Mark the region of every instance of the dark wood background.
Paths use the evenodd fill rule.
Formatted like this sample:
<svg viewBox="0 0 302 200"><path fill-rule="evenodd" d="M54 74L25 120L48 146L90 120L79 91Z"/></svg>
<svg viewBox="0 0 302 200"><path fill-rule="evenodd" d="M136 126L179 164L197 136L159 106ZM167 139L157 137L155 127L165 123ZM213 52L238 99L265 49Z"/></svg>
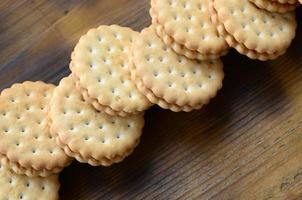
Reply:
<svg viewBox="0 0 302 200"><path fill-rule="evenodd" d="M269 62L252 61L232 50L224 59L226 76L223 88L215 99L201 110L188 113L174 113L154 107L146 112L146 124L141 143L132 155L123 162L108 168L100 167L93 167L75 162L60 175L61 186L60 195L62 200L131 199L192 199L239 200L260 199L266 200L277 199L302 199L302 8L298 12L299 25L297 36L286 55ZM149 0L0 0L0 89L25 80L43 80L47 82L57 83L63 77L69 74L68 65L71 52L79 37L90 28L103 24L118 24L131 27L138 31L150 24L150 18L148 14Z"/></svg>

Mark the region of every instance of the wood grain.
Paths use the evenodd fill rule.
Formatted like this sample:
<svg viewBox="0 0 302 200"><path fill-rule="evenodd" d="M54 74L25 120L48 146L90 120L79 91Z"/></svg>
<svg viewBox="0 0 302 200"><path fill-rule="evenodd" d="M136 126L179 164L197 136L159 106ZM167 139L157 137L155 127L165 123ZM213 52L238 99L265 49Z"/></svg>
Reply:
<svg viewBox="0 0 302 200"><path fill-rule="evenodd" d="M60 195L62 200L79 199L87 200L106 199L209 199L218 200L289 199L302 199L302 27L302 8L298 10L299 27L297 31L297 37L286 54L276 60L268 62L252 61L232 50L224 59L226 76L223 88L215 99L201 110L188 113L174 113L154 107L146 113L146 124L141 143L132 155L123 162L108 168L93 167L75 162L60 175L61 186ZM63 77L69 74L68 66L71 52L79 37L90 28L103 24L118 24L140 30L150 24L150 18L148 14L149 0L1 0L0 5L0 89L8 87L13 83L28 80L42 80L56 84Z"/></svg>

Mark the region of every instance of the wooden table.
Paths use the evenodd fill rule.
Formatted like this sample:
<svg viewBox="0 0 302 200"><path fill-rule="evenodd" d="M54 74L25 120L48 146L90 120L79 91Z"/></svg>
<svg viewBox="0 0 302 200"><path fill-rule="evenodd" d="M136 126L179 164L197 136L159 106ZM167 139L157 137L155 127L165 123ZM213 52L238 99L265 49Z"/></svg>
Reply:
<svg viewBox="0 0 302 200"><path fill-rule="evenodd" d="M217 200L282 199L302 199L302 11L300 7L298 17L300 25L297 31L297 36L286 55L269 62L252 61L232 50L224 59L226 76L223 88L215 99L201 110L188 113L174 113L154 107L146 113L146 124L141 143L132 155L123 162L108 168L100 167L93 167L75 162L60 175L61 186L60 195L62 200L129 199L213 199ZM0 0L0 89L8 87L13 83L28 80L42 80L55 83L70 73L68 67L71 52L79 37L90 28L103 24L118 24L131 27L136 30L140 30L150 24L150 18L148 14L149 0Z"/></svg>

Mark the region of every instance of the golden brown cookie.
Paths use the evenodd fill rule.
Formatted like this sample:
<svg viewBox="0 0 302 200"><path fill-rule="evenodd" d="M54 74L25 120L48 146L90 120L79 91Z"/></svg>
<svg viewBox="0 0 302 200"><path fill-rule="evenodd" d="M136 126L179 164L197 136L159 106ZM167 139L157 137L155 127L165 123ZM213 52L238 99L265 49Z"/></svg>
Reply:
<svg viewBox="0 0 302 200"><path fill-rule="evenodd" d="M80 92L76 89L76 85L71 76L62 79L59 85L55 90L51 102L51 107L49 115L51 119L51 130L53 134L57 136L56 141L65 151L70 156L75 157L78 161L88 163L94 166L102 165L107 166L121 161L132 152L139 142L144 124L143 112L137 115L131 115L126 117L112 116L105 113L95 110L93 106L84 100Z"/></svg>
<svg viewBox="0 0 302 200"><path fill-rule="evenodd" d="M152 17L153 24L157 27L157 32L160 37L162 37L167 46L171 47L175 51L192 59L201 59L199 60L215 59L226 54L228 50L228 46L224 39L219 35L215 26L211 21L210 17L209 6L210 0L201 1L197 0L182 0L178 1L168 0L152 0L150 13Z"/></svg>
<svg viewBox="0 0 302 200"><path fill-rule="evenodd" d="M19 175L12 173L9 169L5 167L0 164L0 200L10 199L14 200L18 199L33 200L56 200L59 198L58 193L60 185L58 179L58 175L53 175L45 178L39 177L28 177L24 175Z"/></svg>
<svg viewBox="0 0 302 200"><path fill-rule="evenodd" d="M15 84L10 88L3 90L0 96L0 154L5 158L1 159L2 164L10 168L16 173L21 174L25 174L29 176L48 176L54 173L60 172L63 168L69 164L71 160L56 143L54 138L50 134L47 117L49 103L54 87L53 85L42 83L44 82L31 82L27 81L21 84Z"/></svg>
<svg viewBox="0 0 302 200"><path fill-rule="evenodd" d="M224 36L228 44L239 52L253 59L265 60L274 59L285 53L285 52L295 35L295 30L297 25L294 12L284 13L286 14L272 13L258 8L247 0L238 1L234 0L228 0L224 1L220 0L215 0L210 8L212 15L212 20L217 26L219 33Z"/></svg>
<svg viewBox="0 0 302 200"><path fill-rule="evenodd" d="M224 75L222 62L218 60L200 61L192 60L174 53L171 49L167 47L161 39L157 35L154 27L152 26L144 30L137 38L133 45L132 51L133 57L133 63L131 66L132 78L142 93L146 95L151 102L157 104L163 108L178 112L179 111L190 111L194 109L198 109L209 102L210 98L214 97L219 89L222 87L222 82Z"/></svg>
<svg viewBox="0 0 302 200"><path fill-rule="evenodd" d="M99 110L104 111L111 115L116 115L125 116L131 114L136 114L149 108L151 104L137 89L135 85L131 82L130 72L128 68L129 64L130 49L132 42L138 33L128 28L121 27L116 25L110 26L101 26L95 29L89 30L87 34L82 37L76 46L72 55L72 61L70 65L70 68L75 78L85 95L85 99L89 102L93 102L94 107Z"/></svg>

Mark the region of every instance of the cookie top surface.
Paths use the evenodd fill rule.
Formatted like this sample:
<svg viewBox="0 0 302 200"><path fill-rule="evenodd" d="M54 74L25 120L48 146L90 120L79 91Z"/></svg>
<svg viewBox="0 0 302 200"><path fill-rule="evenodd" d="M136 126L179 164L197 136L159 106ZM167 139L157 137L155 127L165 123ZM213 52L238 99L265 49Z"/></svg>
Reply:
<svg viewBox="0 0 302 200"><path fill-rule="evenodd" d="M72 152L76 152L87 159L91 157L96 160L101 160L104 158L111 159L118 156L122 156L130 150L135 147L141 135L144 124L144 120L143 113L136 115L132 115L125 117L112 116L105 113L96 111L90 104L84 101L81 94L77 90L74 82L71 76L62 79L59 85L55 90L51 102L50 116L52 120L51 128L58 137L61 143L65 144ZM63 120L66 123L62 123Z"/></svg>
<svg viewBox="0 0 302 200"><path fill-rule="evenodd" d="M243 0L239 1L235 0L215 0L213 5L217 12L219 21L225 26L226 31L234 37L236 41L242 44L249 49L254 50L260 53L272 53L279 52L288 47L295 35L295 30L297 25L294 12L284 13L272 13L258 8L248 0Z"/></svg>
<svg viewBox="0 0 302 200"><path fill-rule="evenodd" d="M175 54L170 48L166 47L160 38L156 35L153 25L150 28L144 29L135 42L133 48L133 60L137 76L141 79L146 88L150 89L154 94L156 96L163 99L169 103L176 104L180 106L189 105L194 106L209 102L207 101L216 94L217 90L221 88L224 75L222 62L219 60L199 61L187 59L186 57Z"/></svg>
<svg viewBox="0 0 302 200"><path fill-rule="evenodd" d="M72 57L72 62L71 71L79 80L81 86L86 89L90 97L98 100L101 105L110 107L114 110L119 111L121 110L130 113L137 111L144 111L150 106L150 102L141 94L138 91L134 83L131 82L130 72L128 68L131 44L138 33L128 28L121 27L116 25L110 26L101 26L96 29L90 29L86 35L82 36L75 48Z"/></svg>
<svg viewBox="0 0 302 200"><path fill-rule="evenodd" d="M36 170L46 169L50 170L58 167L62 167L69 163L69 159L61 149L61 148L56 145L55 139L51 137L49 130L47 116L49 103L54 87L55 86L41 82L30 82L28 81L21 84L15 84L10 88L3 90L0 96L0 153L6 156L10 161L15 162L26 168L32 168Z"/></svg>
<svg viewBox="0 0 302 200"><path fill-rule="evenodd" d="M38 177L28 177L24 175L17 175L13 173L9 170L0 164L0 199L19 199L42 200L54 200L58 199L58 191L60 186L57 175L53 175L46 178Z"/></svg>
<svg viewBox="0 0 302 200"><path fill-rule="evenodd" d="M201 53L205 54L210 53L218 53L226 50L228 46L222 37L220 37L215 27L211 21L210 16L209 8L209 4L211 0L202 0L204 1L196 0L153 0L152 5L153 12L156 16L159 24L163 26L166 33L170 36L178 43L183 45L187 48L191 50L196 50Z"/></svg>

